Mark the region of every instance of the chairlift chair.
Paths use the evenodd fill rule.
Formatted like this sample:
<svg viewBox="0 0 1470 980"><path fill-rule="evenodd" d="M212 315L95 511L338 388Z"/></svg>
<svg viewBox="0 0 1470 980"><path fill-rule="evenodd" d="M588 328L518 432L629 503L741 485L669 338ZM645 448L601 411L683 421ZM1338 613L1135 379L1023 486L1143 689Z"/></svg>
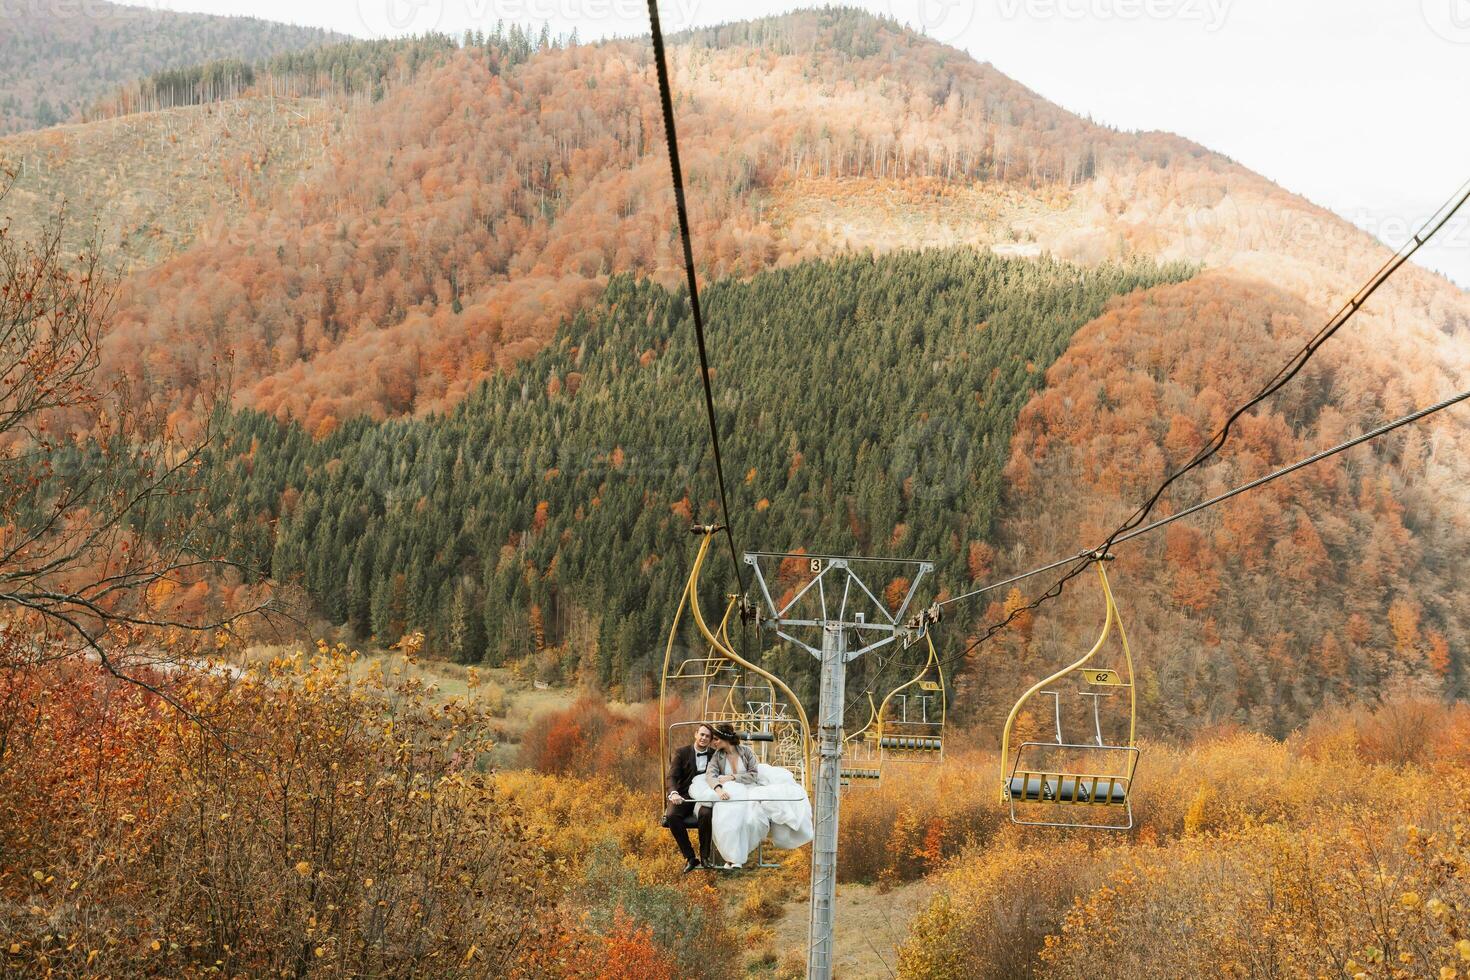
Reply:
<svg viewBox="0 0 1470 980"><path fill-rule="evenodd" d="M878 785L881 780L881 751L878 745L878 733L877 722L879 710L870 692L867 697L870 710L868 719L863 726L844 737L839 785L844 788L854 785Z"/></svg>
<svg viewBox="0 0 1470 980"><path fill-rule="evenodd" d="M943 738L947 712L947 693L942 669L930 633L925 632L928 655L925 663L914 677L888 693L876 714L876 740L881 764L892 762L938 762L943 760Z"/></svg>
<svg viewBox="0 0 1470 980"><path fill-rule="evenodd" d="M1105 604L1105 620L1101 634L1087 655L1029 688L1010 710L1001 737L1001 794L1013 822L1019 825L1124 830L1133 827L1131 792L1139 754L1136 738L1136 692L1133 658L1103 564L1109 558L1099 555L1094 559ZM1074 676L1085 686L1073 692L1090 711L1093 731L1089 742L1068 741L1062 722L1063 691L1052 689L1055 684ZM1011 754L1012 736L1023 709L1035 698L1051 698L1055 741L1026 740ZM1128 703L1127 742L1111 744L1105 739L1101 715L1104 700L1125 693ZM1116 626L1123 654L1123 671L1096 666L1093 661Z"/></svg>
<svg viewBox="0 0 1470 980"><path fill-rule="evenodd" d="M810 728L802 705L781 679L739 656L729 639L728 624L740 598L732 595L717 630L711 630L703 617L697 591L698 581L714 528L699 528L703 538L670 628L661 677L659 701L659 729L660 811L670 790L666 782L673 735L682 729L690 729L706 721L728 724L742 732L742 739L752 742L761 761L790 769L804 787L810 792L809 760L811 752ZM674 651L682 616L687 608L709 647L705 655L674 661ZM667 716L680 686L698 685L699 718L673 722ZM757 867L768 868L780 865L767 859L764 842L757 852ZM684 823L692 829L697 827L697 818L691 815Z"/></svg>

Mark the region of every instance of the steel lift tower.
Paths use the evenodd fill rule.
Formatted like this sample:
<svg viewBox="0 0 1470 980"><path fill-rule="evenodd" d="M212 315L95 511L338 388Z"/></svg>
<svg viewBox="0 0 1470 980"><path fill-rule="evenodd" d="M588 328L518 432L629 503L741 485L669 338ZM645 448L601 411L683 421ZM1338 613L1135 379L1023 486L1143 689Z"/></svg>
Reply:
<svg viewBox="0 0 1470 980"><path fill-rule="evenodd" d="M815 791L808 971L808 980L830 980L832 974L834 917L846 664L899 638L912 639L915 629L905 624L905 616L923 578L934 570L933 562L788 553L746 552L743 561L753 569L764 607L759 616L762 626L817 658L821 664L817 743L818 763ZM809 579L778 607L770 589L797 562ZM878 596L903 578L887 580L887 574L900 569L907 571L901 602L893 612Z"/></svg>

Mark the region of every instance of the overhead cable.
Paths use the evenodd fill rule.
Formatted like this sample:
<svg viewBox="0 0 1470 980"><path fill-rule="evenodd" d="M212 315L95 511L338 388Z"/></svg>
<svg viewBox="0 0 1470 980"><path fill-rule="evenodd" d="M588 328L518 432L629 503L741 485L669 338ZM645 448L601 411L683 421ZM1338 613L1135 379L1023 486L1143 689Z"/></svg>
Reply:
<svg viewBox="0 0 1470 980"><path fill-rule="evenodd" d="M1109 538L1110 546L1125 542L1215 506L1241 494L1257 488L1406 425L1419 421L1444 409L1470 399L1470 390L1466 390L1405 416L1398 418L1341 443L1153 522ZM1042 596L1049 598L1060 593L1062 583L1103 555L1101 548L1089 549L989 584L959 596L935 604L940 607L996 590L1042 573L1073 563L1079 567L1065 576ZM962 659L981 642L1013 620L1018 613L1014 612L972 643L961 653L940 662L946 664ZM1022 609L1035 608L1038 602Z"/></svg>
<svg viewBox="0 0 1470 980"><path fill-rule="evenodd" d="M1022 578L1069 564L1073 565L1052 586L1031 602L1011 610L1003 620L989 626L954 659L961 659L1024 613L1035 610L1046 601L1060 595L1066 584L1121 540L1125 540L1143 524L1166 490L1186 473L1200 466L1227 444L1233 424L1246 412L1280 389L1297 375L1324 344L1361 309L1365 302L1426 243L1445 226L1470 198L1470 179L1467 179L1434 214L1429 217L1412 237L1395 251L1318 331L1276 373L1257 393L1233 412L1205 445L1188 461L1168 476L1145 502L1097 547L1008 580L946 600L941 606L963 601Z"/></svg>
<svg viewBox="0 0 1470 980"><path fill-rule="evenodd" d="M665 50L656 0L648 0L649 14L667 146L688 287L699 356L700 371L717 480L725 534L740 591L744 593L743 575L734 539L723 468L718 427L712 392L703 314L699 296L677 139Z"/></svg>

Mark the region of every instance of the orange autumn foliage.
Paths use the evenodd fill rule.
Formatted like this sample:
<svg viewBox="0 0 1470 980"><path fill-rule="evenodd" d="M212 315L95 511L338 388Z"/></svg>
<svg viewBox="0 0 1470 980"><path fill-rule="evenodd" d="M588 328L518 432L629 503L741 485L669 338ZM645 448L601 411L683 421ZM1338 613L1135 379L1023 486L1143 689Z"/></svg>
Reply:
<svg viewBox="0 0 1470 980"><path fill-rule="evenodd" d="M1453 474L1427 464L1427 452L1410 451L1416 438L1470 445L1453 421L1442 420L1326 461L1120 547L1111 577L1142 677L1156 695L1156 724L1175 735L1229 720L1282 736L1349 690L1462 693L1468 623L1451 598L1457 591L1439 555L1470 549L1465 525L1437 517ZM1099 539L1148 498L1172 462L1191 454L1262 381L1258 365L1282 363L1324 315L1303 299L1229 271L1208 271L1191 280L1121 297L1081 330L1047 375L1047 385L1021 412L1011 444L1000 576ZM1371 340L1385 325L1364 323L1326 348L1278 395L1239 418L1223 451L1171 487L1151 520L1259 476L1432 399L1443 379L1429 349L1407 337L1413 355ZM1033 654L1041 664L1065 664L1097 631L1101 620L1095 584L1078 580L1037 613ZM1012 691L979 684L958 710L964 719L998 725ZM1043 676L1028 663L1022 680ZM1302 670L1314 661L1332 670ZM955 684L969 691L962 669Z"/></svg>
<svg viewBox="0 0 1470 980"><path fill-rule="evenodd" d="M589 693L565 709L548 711L534 718L520 739L520 763L530 769L559 775L588 777L598 775L610 777L629 787L657 789L661 778L657 761L659 745L656 710L647 705L622 711L611 709L605 701Z"/></svg>
<svg viewBox="0 0 1470 980"><path fill-rule="evenodd" d="M1470 822L1470 705L1410 700L1325 712L1285 744L1254 734L1224 731L1183 747L1145 745L1134 800L1137 827L1129 833L1106 835L1012 827L992 798L993 823L955 825L971 842L954 853L938 879L935 896L914 922L900 955L899 977L921 978L1097 976L1099 949L1107 949L1109 974L1156 978L1198 974L1201 963L1224 976L1440 976L1457 967L1464 909L1470 908ZM898 790L899 805L942 818L955 811L945 764L936 773L929 796L914 784ZM978 757L965 764L986 774L995 763Z"/></svg>
<svg viewBox="0 0 1470 980"><path fill-rule="evenodd" d="M619 913L613 932L601 940L600 949L595 950L586 973L575 967L566 976L596 980L674 980L679 976L678 965L672 957L654 943L651 925L636 926L626 914Z"/></svg>
<svg viewBox="0 0 1470 980"><path fill-rule="evenodd" d="M527 954L553 937L559 888L535 839L517 823L517 808L474 768L489 720L469 701L426 702L420 681L391 682L375 671L351 678L352 654L321 645L312 659L300 655L237 671L183 665L147 678L164 696L113 678L92 664L68 663L0 675L0 711L7 736L0 744L0 933L7 937L9 970L40 975L422 975L454 962L468 976L526 976Z"/></svg>

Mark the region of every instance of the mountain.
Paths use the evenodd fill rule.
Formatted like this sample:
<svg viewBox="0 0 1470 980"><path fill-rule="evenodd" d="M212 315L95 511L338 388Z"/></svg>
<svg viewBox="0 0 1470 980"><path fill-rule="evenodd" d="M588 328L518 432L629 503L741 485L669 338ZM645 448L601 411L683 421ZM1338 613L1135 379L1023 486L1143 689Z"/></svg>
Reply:
<svg viewBox="0 0 1470 980"><path fill-rule="evenodd" d="M171 351L145 364L151 383L188 392L203 363L232 349L245 403L304 421L310 431L364 413L379 417L449 407L481 380L543 346L565 316L595 296L611 272L670 275L676 268L667 172L646 46L629 42L545 50L519 64L499 39L488 40L390 96L346 139L334 143L329 161L259 215L130 283L110 346L117 363L142 372L150 349ZM800 180L875 179L921 197L960 192L983 198L990 239L1006 239L1013 207L1039 207L1101 166L1128 169L1204 152L1176 138L1126 139L1067 115L993 70L866 14L838 10L757 24L772 48L757 50L722 32L695 35L675 51L683 133L700 254L711 275L748 274L800 258L839 254L849 243L792 219L781 209L783 189ZM411 385L381 383L401 369L403 351L412 351ZM833 117L867 121L832 133Z"/></svg>
<svg viewBox="0 0 1470 980"><path fill-rule="evenodd" d="M1367 234L1225 158L1168 133L1119 133L1075 117L970 57L865 13L831 8L686 34L670 47L698 261L708 284L715 389L728 432L749 546L936 550L949 595L1098 542L1388 256ZM242 442L230 442L215 500L256 559L304 587L330 619L364 631L428 628L440 650L478 649L564 677L571 670L633 690L644 681L684 540L675 525L710 511L710 476L690 392L677 244L648 48L634 41L538 49L501 36L477 38L325 134L324 154L167 259L128 278L106 350L113 371L179 398L183 411L213 357L233 356ZM1323 703L1397 689L1465 696L1470 643L1459 557L1470 543L1470 425L1452 413L1119 551L1118 588L1140 652L1145 700L1155 732L1233 722L1282 732ZM1380 292L1289 389L1245 418L1232 445L1163 501L1172 510L1458 389L1470 375L1470 296L1412 265ZM1079 584L1030 624L978 650L957 668L958 717L988 724L1025 678L1039 676L1095 628L1096 600ZM1141 263L1155 271L1045 327L1056 346L1024 355L968 319L1012 269L1051 269L1052 287ZM882 300L847 304L839 287L854 251L879 257L926 248L938 283L973 262L973 288L917 286L881 260L861 288ZM619 483L593 479L630 453L617 435L647 425L671 439L678 463ZM810 463L823 432L845 432L844 401L864 400L855 438ZM814 430L760 423L784 401L812 407ZM961 606L945 625L948 656L988 610ZM788 366L789 389L768 373L783 336L814 357ZM784 296L787 275L827 300L819 318ZM921 324L919 336L883 333L873 321ZM943 505L927 492L924 466L940 467ZM976 378L963 359L1001 358ZM591 454L559 462L565 442ZM984 266L985 252L1019 264Z"/></svg>
<svg viewBox="0 0 1470 980"><path fill-rule="evenodd" d="M249 17L225 17L168 11L155 6L128 6L93 0L83 4L37 3L32 0L0 0L0 20L6 27L0 35L0 135L66 122L80 115L122 83L168 68L184 68L214 59L231 58L249 61L345 39L340 35L314 28L296 27Z"/></svg>
<svg viewBox="0 0 1470 980"><path fill-rule="evenodd" d="M187 390L203 362L232 349L245 403L303 420L310 430L363 413L377 417L447 408L483 379L541 347L567 314L592 298L611 272L675 275L677 266L656 96L644 45L626 42L541 51L519 64L503 44L489 38L387 98L331 147L325 163L246 221L129 285L113 344L119 364L138 370L145 348L170 347L201 320L180 305L206 310L205 343L146 365L154 384ZM874 249L962 243L1091 262L1137 254L1200 262L1274 280L1323 304L1340 295L1381 249L1367 235L1201 147L1165 134L1121 134L1084 122L969 57L865 14L840 10L801 14L690 35L673 52L699 259L710 276L745 275L795 259ZM1453 335L1470 324L1470 301L1440 278L1409 269L1396 285L1414 334L1440 358L1456 356ZM397 372L402 350L414 354L413 385L363 386L358 380Z"/></svg>
<svg viewBox="0 0 1470 980"><path fill-rule="evenodd" d="M200 240L224 238L232 226L274 200L276 191L292 185L328 157L327 149L378 101L457 48L454 42L440 34L385 41L351 41L277 55L255 65L235 60L155 73L116 90L106 103L97 105L90 122L0 137L0 170L16 174L3 207L16 235L37 235L64 205L72 219L65 228L68 250L96 246L112 267L132 270L151 267Z"/></svg>

